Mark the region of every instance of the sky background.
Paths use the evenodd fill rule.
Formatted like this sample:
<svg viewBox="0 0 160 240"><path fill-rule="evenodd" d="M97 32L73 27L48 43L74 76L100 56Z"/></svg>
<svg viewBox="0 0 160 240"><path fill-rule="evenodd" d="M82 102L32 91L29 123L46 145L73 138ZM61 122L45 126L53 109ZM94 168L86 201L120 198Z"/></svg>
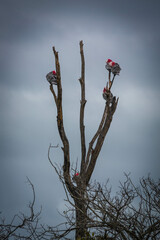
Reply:
<svg viewBox="0 0 160 240"><path fill-rule="evenodd" d="M131 177L135 181L149 173L155 179L159 178L160 168L160 149L159 145L160 139L160 114L159 110L160 94L160 83L159 79L160 71L160 32L159 28L160 18L160 0L136 0L132 1L124 0L75 1L71 0L0 0L0 134L0 210L8 219L16 213L26 211L28 202L32 200L32 192L26 181L26 175L34 185L36 193L36 208L43 206L42 221L53 225L61 221L58 211L64 210L64 200L65 196L62 185L47 158L47 152L50 143L54 145L60 144L58 148L51 151L51 160L63 166L63 155L61 149L62 144L58 134L56 122L56 108L45 77L47 73L55 69L52 46L55 46L59 54L61 69L63 92L63 101L64 123L67 136L70 142L71 158L72 163L80 159L79 111L80 99L80 85L78 80L80 76L80 66L79 41L83 39L86 65L86 96L87 102L85 110L86 141L87 146L98 126L102 115L105 103L101 93L107 81L107 72L105 68L105 61L110 58L119 63L122 69L120 76L116 77L112 91L120 100L109 131L98 159L92 179L102 182L109 178L112 186L116 189L120 180L124 181L124 172L131 173Z"/></svg>

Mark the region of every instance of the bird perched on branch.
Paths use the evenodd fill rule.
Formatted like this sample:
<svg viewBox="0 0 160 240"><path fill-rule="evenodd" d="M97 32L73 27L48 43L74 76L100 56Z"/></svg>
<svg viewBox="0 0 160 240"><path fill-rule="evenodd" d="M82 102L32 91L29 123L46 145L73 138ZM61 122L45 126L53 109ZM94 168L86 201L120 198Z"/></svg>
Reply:
<svg viewBox="0 0 160 240"><path fill-rule="evenodd" d="M51 71L53 72L49 72L46 76L47 81L51 84L57 85L57 76L56 71Z"/></svg>
<svg viewBox="0 0 160 240"><path fill-rule="evenodd" d="M104 99L105 99L107 103L109 100L109 103L111 103L113 98L113 95L107 87L104 87L103 91L103 95L102 93Z"/></svg>
<svg viewBox="0 0 160 240"><path fill-rule="evenodd" d="M121 70L121 69L118 63L115 62L110 59L109 58L106 62L106 65L105 66L108 71L113 73L115 75L119 75L119 74Z"/></svg>
<svg viewBox="0 0 160 240"><path fill-rule="evenodd" d="M77 183L79 181L80 175L78 171L77 173L75 173L72 179L73 181Z"/></svg>

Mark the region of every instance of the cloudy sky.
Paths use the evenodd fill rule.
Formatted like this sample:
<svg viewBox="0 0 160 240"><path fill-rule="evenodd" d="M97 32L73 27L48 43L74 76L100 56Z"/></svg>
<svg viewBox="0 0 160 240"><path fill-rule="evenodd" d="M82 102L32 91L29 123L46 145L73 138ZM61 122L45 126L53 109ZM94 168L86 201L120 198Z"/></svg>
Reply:
<svg viewBox="0 0 160 240"><path fill-rule="evenodd" d="M160 40L159 19L160 4L159 0L136 0L132 1L124 0L95 0L91 1L55 0L0 0L0 112L0 190L1 194L0 203L0 209L7 218L20 211L26 211L26 206L32 198L31 190L26 181L27 175L35 186L36 194L36 207L43 206L43 218L47 223L56 224L60 218L57 210L63 210L65 196L61 185L47 158L48 144L59 144L59 148L51 152L51 159L58 164L63 165L63 157L61 149L61 144L56 125L56 110L52 96L49 90L49 86L45 78L46 74L55 68L52 46L55 46L60 58L63 90L63 100L64 122L66 133L70 142L72 164L80 159L79 112L80 88L78 80L80 76L80 66L79 41L83 39L86 64L86 95L87 103L85 111L86 139L87 145L98 127L105 103L102 97L102 91L107 79L107 72L105 68L105 60L110 58L119 63L122 69L121 73L116 79L112 90L114 95L119 96L119 104L110 129L97 162L93 178L103 183L108 177L115 188L119 181L124 179L124 172L131 173L132 178L136 180L150 173L156 180L159 176L160 160L160 114L159 110L160 92L160 68L159 63L160 49L159 44Z"/></svg>

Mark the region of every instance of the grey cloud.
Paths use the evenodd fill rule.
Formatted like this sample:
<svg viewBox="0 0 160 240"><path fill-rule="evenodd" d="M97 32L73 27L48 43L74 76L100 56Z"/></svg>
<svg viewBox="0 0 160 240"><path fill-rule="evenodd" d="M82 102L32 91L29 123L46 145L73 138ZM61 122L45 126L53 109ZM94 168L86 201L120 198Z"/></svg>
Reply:
<svg viewBox="0 0 160 240"><path fill-rule="evenodd" d="M116 78L112 93L120 97L118 108L96 166L95 172L93 177L103 182L106 178L110 178L115 187L123 177L123 172L132 172L134 179L150 172L155 178L159 177L159 120L160 116L158 111L159 97L159 68L158 64L159 52L159 1L134 1L130 3L125 1L99 1L70 1L12 1L6 0L1 2L1 26L0 85L1 89L0 96L1 120L1 159L0 178L2 197L0 202L5 213L9 207L11 215L14 211L18 212L31 198L30 190L26 190L25 179L26 174L34 184L37 194L37 207L43 204L45 221L56 222L57 215L56 208L63 209L63 201L64 195L63 190L56 175L51 168L47 159L47 152L49 144L61 144L56 125L56 111L52 96L49 91L49 85L45 78L46 74L54 69L54 59L51 46L55 45L59 53L62 74L63 92L64 121L66 132L71 144L71 157L72 161L80 160L79 114L80 89L78 80L80 72L79 40L83 39L86 63L86 96L87 100L85 120L87 145L98 126L105 102L102 97L102 91L107 79L107 72L105 68L105 62L107 58L111 58L119 63L122 68L120 76ZM50 154L53 161L63 165L63 156L60 148ZM55 197L55 191L58 193Z"/></svg>

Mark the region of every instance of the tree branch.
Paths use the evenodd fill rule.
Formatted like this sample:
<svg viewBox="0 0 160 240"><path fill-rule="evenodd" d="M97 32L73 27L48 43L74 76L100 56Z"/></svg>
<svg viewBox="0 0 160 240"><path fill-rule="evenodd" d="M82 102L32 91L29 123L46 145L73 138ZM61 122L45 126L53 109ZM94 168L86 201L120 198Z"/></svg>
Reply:
<svg viewBox="0 0 160 240"><path fill-rule="evenodd" d="M81 98L80 115L80 126L81 144L81 169L80 174L83 175L85 171L85 162L86 152L85 135L84 117L84 111L85 105L87 101L85 99L85 62L83 48L83 41L80 41L80 46L81 64L81 78L79 79L81 87Z"/></svg>
<svg viewBox="0 0 160 240"><path fill-rule="evenodd" d="M97 131L89 144L88 153L87 151L86 166L86 170L87 168L89 163L91 152L92 152L94 143L99 135L103 126L104 122L106 118L107 112L107 105L106 103L103 115Z"/></svg>
<svg viewBox="0 0 160 240"><path fill-rule="evenodd" d="M57 123L59 134L63 144L63 148L62 149L64 154L64 158L63 173L65 181L68 191L73 193L74 189L74 185L72 183L70 176L70 155L69 146L69 142L65 133L63 121L63 117L62 102L62 93L61 76L60 67L58 53L55 49L55 47L53 47L53 51L55 58L56 69L57 77L57 86L58 90L57 101L56 107L57 105ZM54 93L51 90L52 94Z"/></svg>
<svg viewBox="0 0 160 240"><path fill-rule="evenodd" d="M53 86L54 85L50 84L50 90L52 93L57 107L57 97L53 88Z"/></svg>
<svg viewBox="0 0 160 240"><path fill-rule="evenodd" d="M91 157L88 168L87 167L86 179L86 183L87 185L89 181L93 172L97 159L101 149L106 135L109 129L110 125L112 121L113 115L116 109L118 102L118 98L117 101L115 97L114 96L112 103L110 107L109 102L106 103L107 107L106 106L107 115L105 119L104 125L103 126L98 134L98 137L95 148L93 149L91 153ZM103 118L102 119L103 121Z"/></svg>
<svg viewBox="0 0 160 240"><path fill-rule="evenodd" d="M33 195L33 199L31 203L29 203L30 215L28 216L24 215L26 214L19 215L15 215L12 220L10 224L5 224L4 220L3 222L2 220L2 224L0 224L0 239L6 239L6 240L14 237L14 239L29 239L34 238L34 234L36 230L38 235L38 228L37 226L39 221L39 217L41 213L41 211L35 214L34 210L35 200L35 193L34 186L27 176L27 180L32 189ZM29 235L28 237L26 236Z"/></svg>

